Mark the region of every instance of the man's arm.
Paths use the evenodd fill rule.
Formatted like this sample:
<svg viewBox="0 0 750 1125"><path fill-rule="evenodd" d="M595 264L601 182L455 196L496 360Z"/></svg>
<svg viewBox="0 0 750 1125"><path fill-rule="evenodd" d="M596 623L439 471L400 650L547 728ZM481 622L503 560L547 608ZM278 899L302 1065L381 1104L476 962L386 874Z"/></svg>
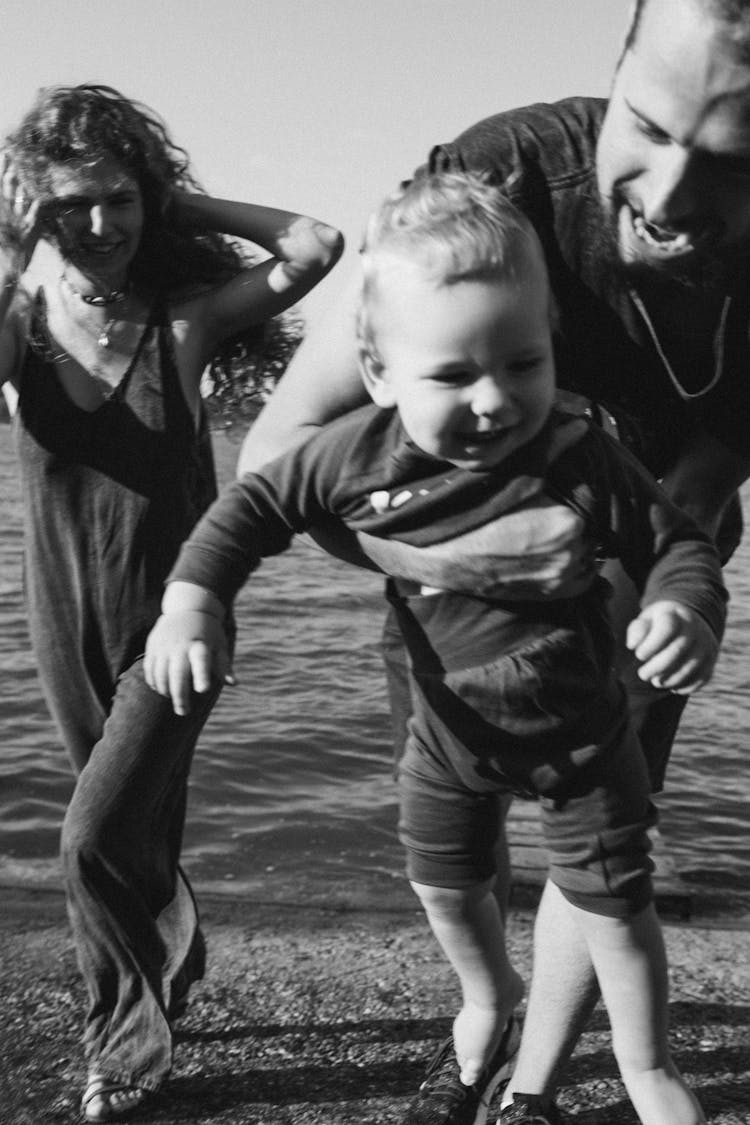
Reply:
<svg viewBox="0 0 750 1125"><path fill-rule="evenodd" d="M257 470L289 449L297 446L325 423L365 403L367 395L359 373L356 326L361 280L360 267L358 263L342 296L312 325L275 390L246 437L240 455L237 468L238 477Z"/></svg>
<svg viewBox="0 0 750 1125"><path fill-rule="evenodd" d="M285 451L299 444L323 424L365 403L367 398L359 373L356 324L362 282L361 267L358 259L352 267L346 288L333 304L312 324L276 389L252 427L242 447L237 468L237 476L258 470ZM465 159L474 168L492 167L501 178L513 169L517 143L512 127L512 116L508 114L508 123L500 115L463 133L454 146L447 145L443 156L433 155L438 166ZM416 174L429 170L425 163ZM508 161L506 172L499 166Z"/></svg>
<svg viewBox="0 0 750 1125"><path fill-rule="evenodd" d="M273 394L254 424L243 445L237 467L238 476L257 470L286 450L299 443L326 422L366 402L367 398L359 373L356 324L362 281L360 262L356 261L345 290L309 330ZM434 156L439 166L464 159L474 168L492 168L501 179L513 170L517 140L502 116L462 134L455 146L447 145L443 156ZM427 171L425 164L416 174Z"/></svg>
<svg viewBox="0 0 750 1125"><path fill-rule="evenodd" d="M715 539L727 504L737 490L750 476L750 460L736 453L704 430L692 437L689 446L662 480L662 486L673 503L689 514L702 530Z"/></svg>

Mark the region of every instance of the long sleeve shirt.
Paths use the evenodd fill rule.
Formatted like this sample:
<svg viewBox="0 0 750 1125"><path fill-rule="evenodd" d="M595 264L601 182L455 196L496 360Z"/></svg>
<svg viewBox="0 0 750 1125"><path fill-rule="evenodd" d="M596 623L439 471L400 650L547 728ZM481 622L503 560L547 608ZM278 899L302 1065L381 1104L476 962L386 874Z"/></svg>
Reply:
<svg viewBox="0 0 750 1125"><path fill-rule="evenodd" d="M581 517L600 558L618 557L640 592L643 605L665 598L679 602L700 614L720 639L726 615L726 595L717 554L709 539L667 497L638 461L614 440L584 420L555 412L536 439L489 471L468 471L425 455L411 443L396 412L367 406L331 423L298 448L226 487L184 545L170 578L203 586L228 605L262 558L283 552L297 533L333 529L366 533L370 558L392 577L414 577L415 548L428 553L435 544L448 545L453 572L464 557L476 573L476 552L491 556L493 541L503 551L503 518L511 513L538 514L552 504L566 504ZM476 582L476 597L502 602L482 587L481 574ZM551 599L538 597L538 616L551 612ZM509 627L520 608L509 601L505 605ZM409 553L408 565L399 566L399 548ZM534 613L532 597L520 614ZM386 548L379 558L378 542Z"/></svg>

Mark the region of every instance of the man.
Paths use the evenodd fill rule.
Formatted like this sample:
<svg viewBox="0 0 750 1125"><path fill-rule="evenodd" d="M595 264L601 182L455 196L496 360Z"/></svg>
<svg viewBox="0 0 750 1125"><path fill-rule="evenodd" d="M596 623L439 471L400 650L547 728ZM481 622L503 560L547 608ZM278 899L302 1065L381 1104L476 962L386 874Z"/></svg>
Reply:
<svg viewBox="0 0 750 1125"><path fill-rule="evenodd" d="M660 479L670 496L715 536L725 558L739 536L731 499L750 472L750 349L748 345L750 249L750 5L744 0L637 0L609 100L577 99L505 113L485 120L433 154L432 164L486 169L505 183L509 196L531 217L544 246L559 312L558 367L560 386L602 406L593 413L616 424L620 436ZM535 964L521 1048L502 1111L502 1123L559 1122L553 1096L557 1070L577 1039L597 994L589 957L559 895L547 885L537 918ZM257 466L325 420L364 400L356 365L354 293L350 308L310 333L255 428L240 460L240 472ZM529 594L529 583L569 590L588 571L585 545L578 542L575 515L561 508L556 535L543 537L536 527L509 523L507 557L495 561L507 596ZM655 788L659 788L683 700L666 694L644 704L633 701ZM434 585L457 585L447 558L437 558L435 573L410 575L404 553L404 574ZM613 618L627 617L626 596L617 576ZM512 559L523 554L523 569Z"/></svg>

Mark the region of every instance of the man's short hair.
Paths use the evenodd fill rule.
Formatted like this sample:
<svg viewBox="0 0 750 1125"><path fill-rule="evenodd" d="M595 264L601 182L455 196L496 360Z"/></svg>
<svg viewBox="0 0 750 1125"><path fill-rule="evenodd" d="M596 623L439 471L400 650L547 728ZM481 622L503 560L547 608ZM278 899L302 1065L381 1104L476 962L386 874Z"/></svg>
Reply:
<svg viewBox="0 0 750 1125"><path fill-rule="evenodd" d="M733 41L741 60L750 65L750 0L682 0L682 2L692 2L704 8L707 15L714 18L725 25L730 39ZM649 0L634 0L632 9L630 22L621 54L621 59L635 43L644 10Z"/></svg>

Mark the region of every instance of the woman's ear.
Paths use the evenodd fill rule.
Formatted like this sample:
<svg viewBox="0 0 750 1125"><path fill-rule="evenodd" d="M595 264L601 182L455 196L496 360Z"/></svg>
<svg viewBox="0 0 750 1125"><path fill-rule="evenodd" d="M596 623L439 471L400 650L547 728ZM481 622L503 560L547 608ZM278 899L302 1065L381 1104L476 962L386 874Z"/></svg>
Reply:
<svg viewBox="0 0 750 1125"><path fill-rule="evenodd" d="M396 405L395 397L387 375L387 371L381 360L370 349L362 348L359 354L359 365L364 384L375 404L382 408L390 408Z"/></svg>

